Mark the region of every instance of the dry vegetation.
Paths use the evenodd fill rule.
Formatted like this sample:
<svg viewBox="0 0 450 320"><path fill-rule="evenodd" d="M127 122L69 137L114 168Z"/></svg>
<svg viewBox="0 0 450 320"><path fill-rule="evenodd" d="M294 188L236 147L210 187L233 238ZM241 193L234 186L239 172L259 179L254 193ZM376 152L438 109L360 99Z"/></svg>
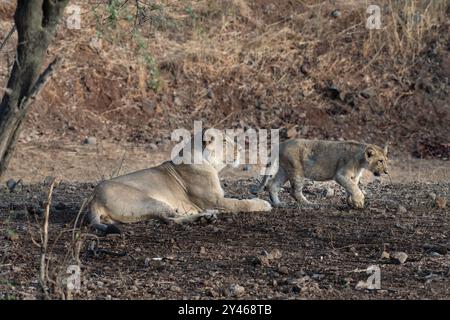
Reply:
<svg viewBox="0 0 450 320"><path fill-rule="evenodd" d="M80 139L89 135L122 141L161 143L168 139L170 131L179 126L191 127L194 119L204 119L207 125L222 127L284 127L283 135L320 138L364 140L381 144L386 140L392 141L397 152L408 152L420 157L448 158L449 86L450 65L449 50L449 1L381 1L382 30L365 29L368 1L279 1L276 5L271 1L145 1L131 2L117 1L72 1L72 5L82 5L81 30L71 30L62 24L49 56L64 55L65 63L57 77L47 88L29 120L23 139L36 140ZM4 19L11 16L14 8L2 6L2 31L8 32L11 22ZM11 40L2 55L12 59L14 44ZM3 60L1 72L4 79L7 73L8 59Z"/></svg>

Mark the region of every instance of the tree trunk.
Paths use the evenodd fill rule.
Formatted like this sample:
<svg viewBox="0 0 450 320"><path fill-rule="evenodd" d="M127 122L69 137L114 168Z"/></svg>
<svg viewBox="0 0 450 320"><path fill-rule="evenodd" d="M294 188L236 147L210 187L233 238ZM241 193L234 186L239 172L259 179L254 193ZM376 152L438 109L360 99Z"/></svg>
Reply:
<svg viewBox="0 0 450 320"><path fill-rule="evenodd" d="M7 88L0 105L0 178L5 172L21 130L22 123L28 111L32 101L44 84L53 69L54 63L40 76L41 69L47 49L53 37L58 22L69 0L18 0L14 19L18 34L18 42L15 62L7 84Z"/></svg>

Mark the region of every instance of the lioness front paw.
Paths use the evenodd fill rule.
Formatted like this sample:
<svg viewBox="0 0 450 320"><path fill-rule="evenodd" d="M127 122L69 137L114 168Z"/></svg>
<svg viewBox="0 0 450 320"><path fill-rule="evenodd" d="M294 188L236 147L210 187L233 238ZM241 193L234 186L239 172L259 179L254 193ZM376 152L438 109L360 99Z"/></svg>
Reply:
<svg viewBox="0 0 450 320"><path fill-rule="evenodd" d="M272 205L268 202L264 200L260 199L255 199L253 200L254 204L252 207L253 211L269 211L272 209Z"/></svg>
<svg viewBox="0 0 450 320"><path fill-rule="evenodd" d="M362 196L358 196L352 195L348 197L347 202L349 205L350 206L355 209L363 209L364 207L364 197Z"/></svg>

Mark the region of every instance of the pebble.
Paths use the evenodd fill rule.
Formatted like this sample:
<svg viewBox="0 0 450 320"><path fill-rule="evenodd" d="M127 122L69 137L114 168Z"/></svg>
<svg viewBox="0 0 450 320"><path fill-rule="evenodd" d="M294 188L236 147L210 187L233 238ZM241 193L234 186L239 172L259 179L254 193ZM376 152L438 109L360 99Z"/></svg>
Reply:
<svg viewBox="0 0 450 320"><path fill-rule="evenodd" d="M229 291L230 289L230 295L234 297L238 297L242 296L245 292L245 288L244 287L237 284L233 284L232 286L231 284Z"/></svg>
<svg viewBox="0 0 450 320"><path fill-rule="evenodd" d="M6 183L6 185L10 192L14 191L15 187L17 186L17 182L13 179L9 179Z"/></svg>
<svg viewBox="0 0 450 320"><path fill-rule="evenodd" d="M336 9L331 12L331 16L334 18L338 18L341 17L342 13L339 9Z"/></svg>
<svg viewBox="0 0 450 320"><path fill-rule="evenodd" d="M279 259L282 257L282 253L281 250L277 249L272 250L268 255L268 258L271 259Z"/></svg>
<svg viewBox="0 0 450 320"><path fill-rule="evenodd" d="M367 99L368 99L375 95L375 91L371 88L367 88L360 92L361 96Z"/></svg>
<svg viewBox="0 0 450 320"><path fill-rule="evenodd" d="M170 291L180 293L182 292L182 288L178 286L174 285L173 284L170 288Z"/></svg>
<svg viewBox="0 0 450 320"><path fill-rule="evenodd" d="M87 137L84 141L84 143L89 145L93 145L97 144L97 139L95 137L89 136L91 137Z"/></svg>
<svg viewBox="0 0 450 320"><path fill-rule="evenodd" d="M402 264L405 263L408 257L408 255L404 252L394 252L390 254L390 259L394 262L398 264Z"/></svg>
<svg viewBox="0 0 450 320"><path fill-rule="evenodd" d="M308 75L310 72L310 67L309 63L303 63L300 68L300 70L303 74Z"/></svg>
<svg viewBox="0 0 450 320"><path fill-rule="evenodd" d="M400 205L397 210L397 213L402 214L408 213L407 212L407 210L404 206Z"/></svg>
<svg viewBox="0 0 450 320"><path fill-rule="evenodd" d="M270 264L268 256L258 255L260 256L255 256L252 261L252 262L254 265L269 266Z"/></svg>

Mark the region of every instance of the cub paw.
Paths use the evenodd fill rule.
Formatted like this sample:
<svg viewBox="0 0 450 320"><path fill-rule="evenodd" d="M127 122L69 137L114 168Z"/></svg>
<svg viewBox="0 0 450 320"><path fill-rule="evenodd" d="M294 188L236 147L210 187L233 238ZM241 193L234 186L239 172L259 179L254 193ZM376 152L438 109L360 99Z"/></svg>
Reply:
<svg viewBox="0 0 450 320"><path fill-rule="evenodd" d="M355 209L363 209L364 207L364 197L356 197L353 195L348 197L347 202L349 205L350 206Z"/></svg>

